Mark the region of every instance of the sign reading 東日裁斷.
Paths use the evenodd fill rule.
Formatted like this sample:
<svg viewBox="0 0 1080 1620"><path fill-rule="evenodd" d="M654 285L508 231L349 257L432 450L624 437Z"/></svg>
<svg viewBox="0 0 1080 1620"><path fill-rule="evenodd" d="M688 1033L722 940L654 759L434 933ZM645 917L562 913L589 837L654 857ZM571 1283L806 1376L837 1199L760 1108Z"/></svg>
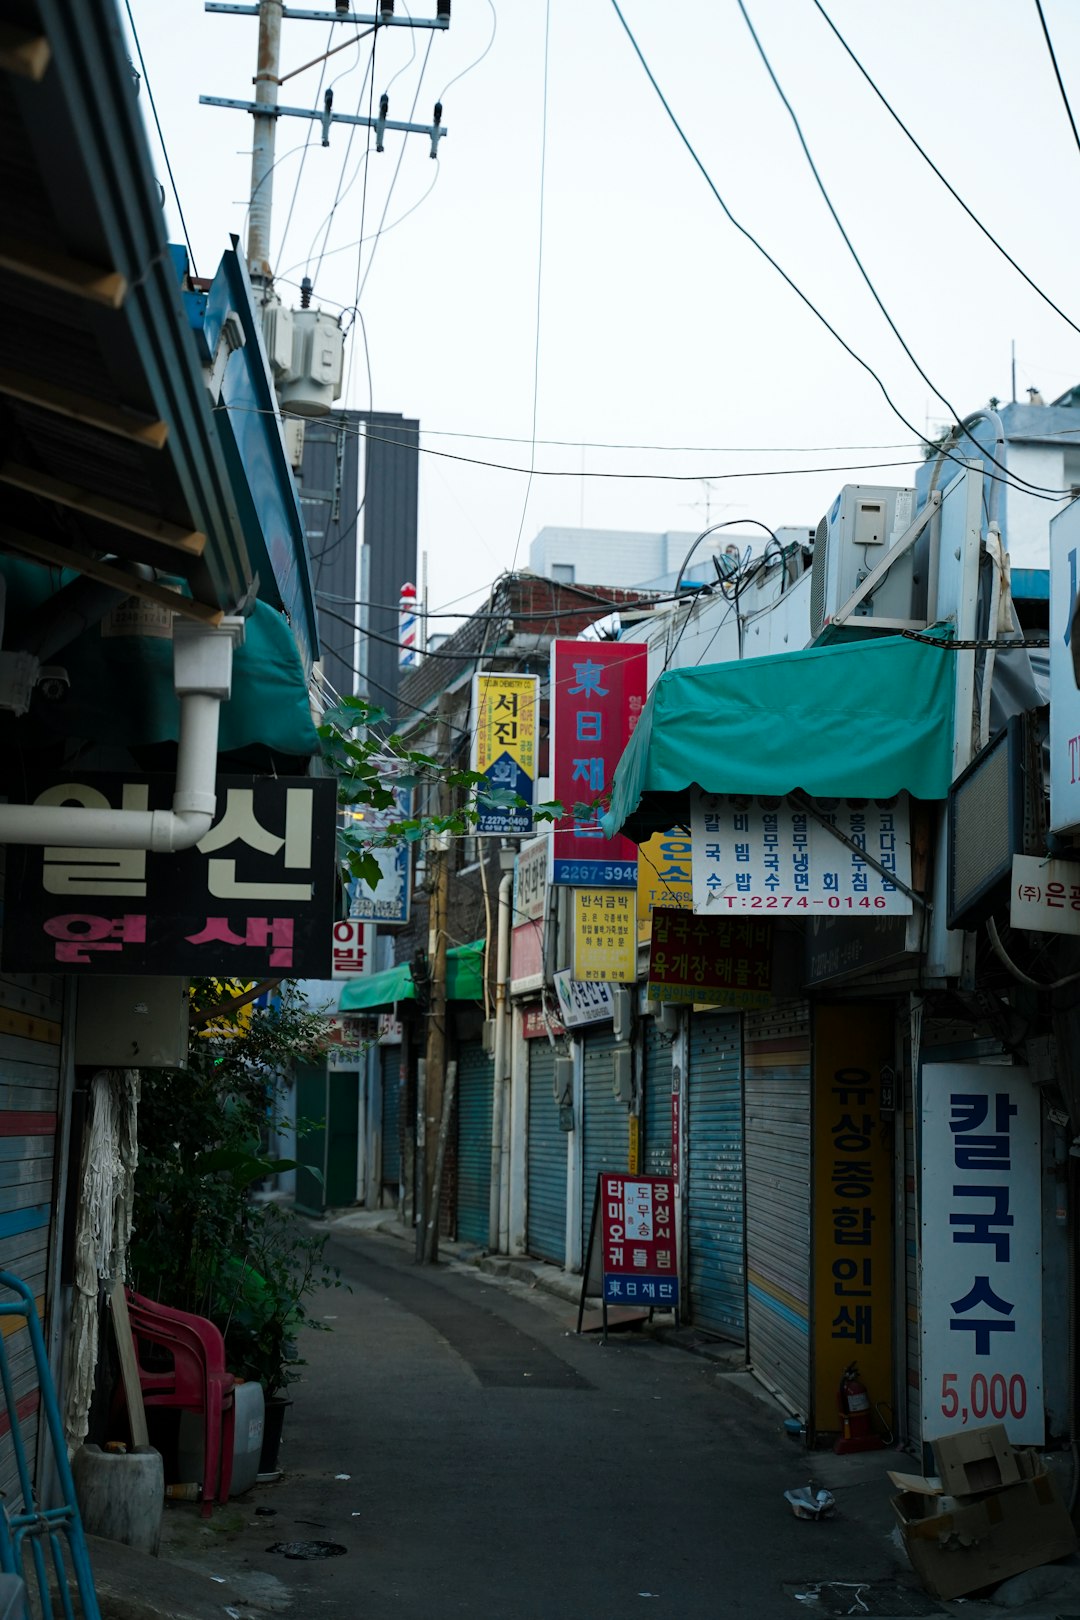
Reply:
<svg viewBox="0 0 1080 1620"><path fill-rule="evenodd" d="M637 901L639 943L650 940L652 914L656 908L693 910L690 827L676 826L665 832L654 834L639 845Z"/></svg>
<svg viewBox="0 0 1080 1620"><path fill-rule="evenodd" d="M537 698L539 678L533 675L478 674L473 677L472 700L472 769L485 777L485 783L476 786L477 835L521 835L533 832L539 709Z"/></svg>
<svg viewBox="0 0 1080 1620"><path fill-rule="evenodd" d="M553 643L551 684L553 723L552 770L554 797L564 806L564 813L554 824L553 883L588 888L636 888L638 847L621 833L607 840L600 822L616 768L644 708L647 686L647 648L644 644L556 639Z"/></svg>
<svg viewBox="0 0 1080 1620"><path fill-rule="evenodd" d="M829 910L868 915L909 915L914 907L911 897L873 866L867 856L910 888L911 855L907 798L903 794L893 802L840 802L823 814L849 842L845 843L806 809L788 800L766 800L710 795L695 789L691 793L691 832L694 911L702 913L752 912L822 914Z"/></svg>
<svg viewBox="0 0 1080 1620"><path fill-rule="evenodd" d="M748 916L702 916L683 910L658 909L653 912L647 996L652 1000L749 1008L768 1007L772 1001L772 930L767 922Z"/></svg>
<svg viewBox="0 0 1080 1620"><path fill-rule="evenodd" d="M934 1256L933 1286L924 1286L920 1302L922 1394L923 1440L992 1422L1003 1422L1013 1445L1042 1445L1045 1441L1041 1241L1041 1095L1028 1069L1002 1064L924 1063L920 1177L921 1253Z"/></svg>
<svg viewBox="0 0 1080 1620"><path fill-rule="evenodd" d="M633 891L622 889L578 890L574 890L575 918L573 976L578 982L595 981L630 983L636 979L637 946L636 911Z"/></svg>
<svg viewBox="0 0 1080 1620"><path fill-rule="evenodd" d="M328 778L218 777L215 821L196 847L171 854L132 850L13 846L8 850L3 966L31 972L264 977L329 978L336 889L336 784ZM175 790L175 777L128 774L89 774L30 785L28 797L34 803L103 809L168 810Z"/></svg>

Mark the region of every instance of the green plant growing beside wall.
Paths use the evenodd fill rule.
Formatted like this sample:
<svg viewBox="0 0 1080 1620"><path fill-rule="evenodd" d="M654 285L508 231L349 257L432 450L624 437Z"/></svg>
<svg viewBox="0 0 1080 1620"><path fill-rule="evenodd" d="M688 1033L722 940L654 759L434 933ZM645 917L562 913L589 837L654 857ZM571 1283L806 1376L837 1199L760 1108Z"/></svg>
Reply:
<svg viewBox="0 0 1080 1620"><path fill-rule="evenodd" d="M337 1271L324 1262L325 1235L311 1234L294 1214L276 1203L252 1201L255 1184L296 1164L267 1155L263 1136L282 1095L282 1078L294 1060L318 1060L328 1048L328 1021L323 1013L311 1010L296 986L285 983L269 1009L257 1009L236 1025L237 1033L193 1036L186 1069L144 1072L139 1122L139 1162L135 1184L134 1235L129 1256L132 1283L141 1294L212 1319L225 1336L227 1363L235 1373L261 1382L268 1395L279 1393L299 1376L301 1329L326 1325L310 1315L309 1300L321 1289L341 1286ZM193 1008L220 1003L221 983L209 979L192 984Z"/></svg>

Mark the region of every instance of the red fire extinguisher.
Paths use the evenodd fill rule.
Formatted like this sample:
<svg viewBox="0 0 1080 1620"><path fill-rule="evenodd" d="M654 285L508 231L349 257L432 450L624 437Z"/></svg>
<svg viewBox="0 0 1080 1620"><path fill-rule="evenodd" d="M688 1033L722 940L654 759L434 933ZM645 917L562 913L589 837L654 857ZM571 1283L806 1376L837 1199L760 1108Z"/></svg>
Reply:
<svg viewBox="0 0 1080 1620"><path fill-rule="evenodd" d="M864 1452L883 1448L883 1440L873 1431L870 1395L859 1374L857 1365L853 1362L844 1370L839 1385L837 1401L841 1422L841 1434L834 1447L837 1454Z"/></svg>

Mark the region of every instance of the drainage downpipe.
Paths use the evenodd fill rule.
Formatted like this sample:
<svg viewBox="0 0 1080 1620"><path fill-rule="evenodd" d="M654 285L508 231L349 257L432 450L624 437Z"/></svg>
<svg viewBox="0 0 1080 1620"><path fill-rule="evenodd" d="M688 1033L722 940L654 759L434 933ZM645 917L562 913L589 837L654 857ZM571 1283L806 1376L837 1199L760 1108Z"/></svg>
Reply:
<svg viewBox="0 0 1080 1620"><path fill-rule="evenodd" d="M170 853L193 847L209 830L216 807L215 784L220 706L230 696L233 649L243 643L244 625L241 618L225 618L214 628L183 620L174 626L174 684L180 703L177 768L172 810L166 811L112 810L44 802L28 805L0 805L0 844L63 845L77 848L140 849ZM53 792L64 793L63 785Z"/></svg>
<svg viewBox="0 0 1080 1620"><path fill-rule="evenodd" d="M490 1168L489 1217L488 1250L493 1253L499 1252L502 1199L503 1138L505 1117L507 1026L507 983L509 975L510 933L513 880L512 871L501 877L498 895L496 998L494 1053L494 1087Z"/></svg>

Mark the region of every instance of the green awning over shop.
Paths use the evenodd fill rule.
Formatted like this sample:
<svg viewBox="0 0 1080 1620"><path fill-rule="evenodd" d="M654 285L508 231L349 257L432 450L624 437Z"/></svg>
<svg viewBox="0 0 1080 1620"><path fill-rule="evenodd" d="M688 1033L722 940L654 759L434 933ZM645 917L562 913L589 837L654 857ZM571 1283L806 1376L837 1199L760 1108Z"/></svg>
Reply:
<svg viewBox="0 0 1080 1620"><path fill-rule="evenodd" d="M410 964L403 963L375 975L345 981L342 986L337 1009L338 1013L356 1013L387 1008L398 1002L416 1000L417 994ZM447 995L449 1000L466 1001L483 999L483 974L484 940L447 950Z"/></svg>
<svg viewBox="0 0 1080 1620"><path fill-rule="evenodd" d="M797 789L815 798L888 798L902 791L925 800L945 799L952 777L955 652L903 637L887 637L668 672L657 681L614 777L610 812L602 820L609 837L620 830L638 842L658 830L687 820L687 791L695 785L710 793L781 797Z"/></svg>

